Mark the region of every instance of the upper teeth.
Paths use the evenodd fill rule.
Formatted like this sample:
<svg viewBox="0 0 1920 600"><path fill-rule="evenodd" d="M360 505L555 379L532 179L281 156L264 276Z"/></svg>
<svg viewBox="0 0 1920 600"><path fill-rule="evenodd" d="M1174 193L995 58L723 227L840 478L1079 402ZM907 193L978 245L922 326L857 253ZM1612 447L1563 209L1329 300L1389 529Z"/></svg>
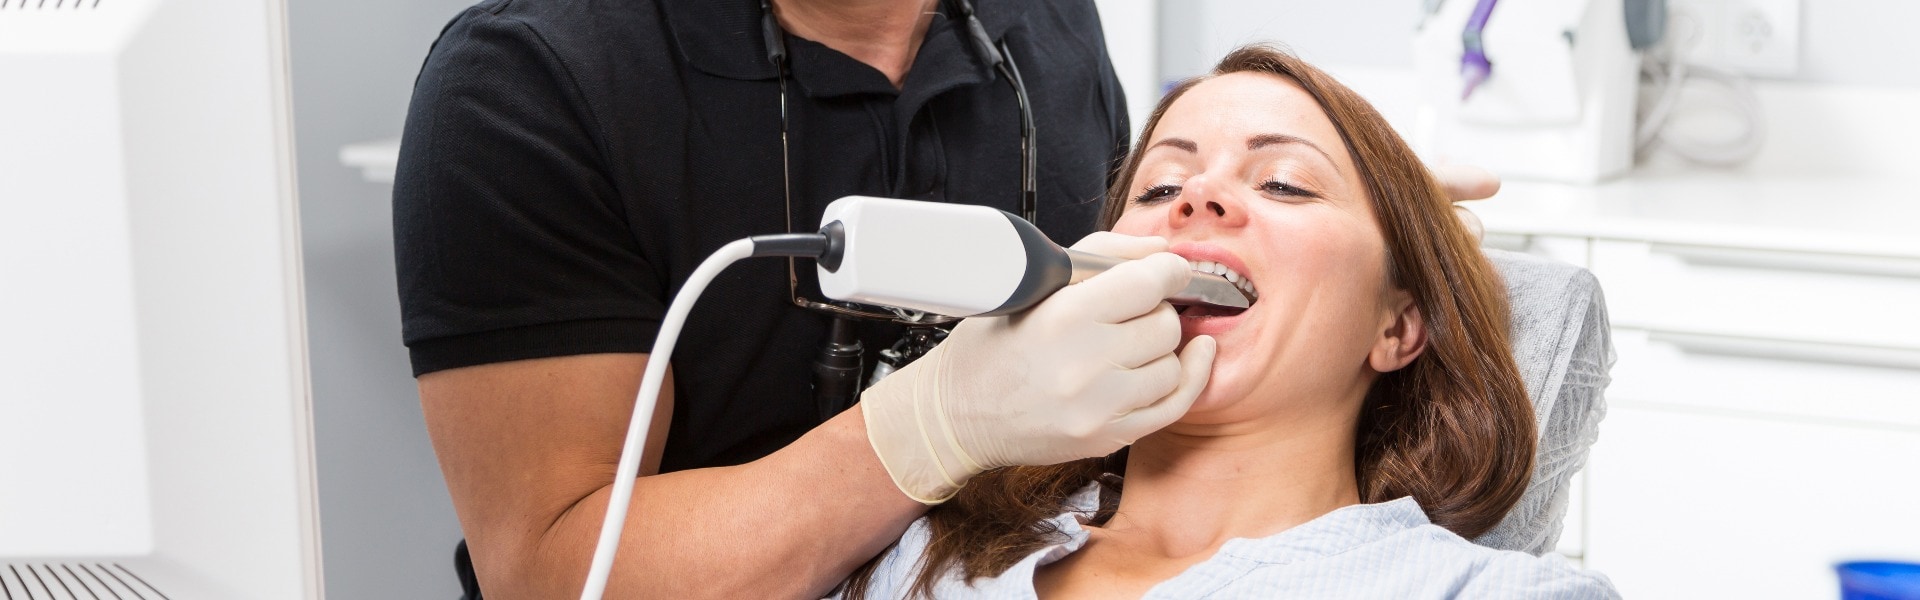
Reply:
<svg viewBox="0 0 1920 600"><path fill-rule="evenodd" d="M1197 272L1214 274L1222 276L1237 287L1247 293L1249 297L1257 299L1258 293L1251 279L1220 263L1209 261L1195 261L1189 260L1191 269Z"/></svg>

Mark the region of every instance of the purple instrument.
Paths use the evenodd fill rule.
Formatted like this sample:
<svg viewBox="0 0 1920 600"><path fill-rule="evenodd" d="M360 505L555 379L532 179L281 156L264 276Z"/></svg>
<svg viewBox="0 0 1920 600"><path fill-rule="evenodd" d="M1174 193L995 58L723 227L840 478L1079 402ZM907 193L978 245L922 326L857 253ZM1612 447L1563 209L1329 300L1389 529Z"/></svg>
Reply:
<svg viewBox="0 0 1920 600"><path fill-rule="evenodd" d="M1463 50L1461 61L1461 74L1465 83L1462 95L1463 102L1474 92L1474 90L1491 77L1492 66L1485 53L1483 38L1484 29L1497 0L1478 0L1462 34Z"/></svg>

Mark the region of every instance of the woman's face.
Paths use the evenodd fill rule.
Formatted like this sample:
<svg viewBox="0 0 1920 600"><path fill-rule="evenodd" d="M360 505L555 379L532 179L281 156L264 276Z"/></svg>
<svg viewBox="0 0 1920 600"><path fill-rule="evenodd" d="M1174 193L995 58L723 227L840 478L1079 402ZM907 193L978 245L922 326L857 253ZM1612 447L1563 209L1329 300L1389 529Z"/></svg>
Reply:
<svg viewBox="0 0 1920 600"><path fill-rule="evenodd" d="M1160 119L1130 186L1128 204L1113 231L1132 235L1165 237L1174 251L1195 263L1218 263L1250 281L1258 296L1251 308L1231 317L1195 307L1182 311L1183 342L1197 335L1215 336L1219 348L1210 383L1182 423L1229 423L1296 408L1338 408L1324 404L1363 393L1378 371L1369 365L1369 356L1404 305L1405 292L1394 291L1385 274L1386 252L1366 191L1339 134L1317 102L1293 80L1262 73L1234 73L1201 82L1178 99Z"/></svg>

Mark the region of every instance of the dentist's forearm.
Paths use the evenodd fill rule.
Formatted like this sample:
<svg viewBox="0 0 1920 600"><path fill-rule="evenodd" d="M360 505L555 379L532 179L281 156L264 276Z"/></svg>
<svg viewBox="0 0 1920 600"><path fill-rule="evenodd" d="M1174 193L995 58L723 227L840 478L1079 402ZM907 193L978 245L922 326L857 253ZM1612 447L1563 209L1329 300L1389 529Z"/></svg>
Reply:
<svg viewBox="0 0 1920 600"><path fill-rule="evenodd" d="M598 354L515 361L435 372L419 378L422 407L483 592L490 600L578 598L597 542L640 376L648 361L646 354ZM890 480L868 442L858 407L819 426L789 446L755 462L734 466L638 477L606 598L819 597L852 570L889 545L925 507L905 497ZM656 454L673 406L671 377L660 398L648 454Z"/></svg>
<svg viewBox="0 0 1920 600"><path fill-rule="evenodd" d="M857 407L819 427L780 452L746 465L679 472L642 478L637 486L606 598L820 598L851 572L893 542L926 507L901 495L873 455ZM530 569L544 574L539 597L575 598L585 577L612 485L601 488L572 507L529 547Z"/></svg>

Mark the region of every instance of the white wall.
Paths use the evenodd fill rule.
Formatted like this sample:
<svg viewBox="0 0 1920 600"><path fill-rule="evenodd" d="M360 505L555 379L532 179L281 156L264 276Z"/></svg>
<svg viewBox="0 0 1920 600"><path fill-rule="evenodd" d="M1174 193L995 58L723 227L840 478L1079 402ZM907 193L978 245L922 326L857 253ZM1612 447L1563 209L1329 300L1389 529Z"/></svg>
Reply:
<svg viewBox="0 0 1920 600"><path fill-rule="evenodd" d="M1164 81L1201 74L1230 49L1251 42L1280 42L1303 58L1316 64L1386 67L1411 67L1410 48L1413 30L1422 11L1419 0L1344 0L1337 2L1301 0L1169 0L1161 3L1161 75Z"/></svg>
<svg viewBox="0 0 1920 600"><path fill-rule="evenodd" d="M400 131L415 74L442 25L473 0L288 0L295 120L324 564L328 597L345 599L452 598L458 594L451 553L461 534L428 440L400 332L391 240L389 185L364 182L359 173L340 164L337 153L343 144L394 136Z"/></svg>
<svg viewBox="0 0 1920 600"><path fill-rule="evenodd" d="M1150 0L1096 0L1109 56L1126 95L1131 125L1136 134L1149 115L1160 94L1158 26L1158 2Z"/></svg>
<svg viewBox="0 0 1920 600"><path fill-rule="evenodd" d="M1308 0L1166 0L1161 3L1160 77L1163 81L1199 74L1232 47L1255 41L1277 41L1286 44L1305 59L1328 67L1411 67L1410 45L1413 30L1422 14L1423 0L1346 0L1335 2ZM1910 62L1920 54L1920 38L1909 31L1920 18L1920 3L1907 0L1801 0L1801 72L1789 79L1797 81L1907 87L1920 87L1920 70Z"/></svg>

